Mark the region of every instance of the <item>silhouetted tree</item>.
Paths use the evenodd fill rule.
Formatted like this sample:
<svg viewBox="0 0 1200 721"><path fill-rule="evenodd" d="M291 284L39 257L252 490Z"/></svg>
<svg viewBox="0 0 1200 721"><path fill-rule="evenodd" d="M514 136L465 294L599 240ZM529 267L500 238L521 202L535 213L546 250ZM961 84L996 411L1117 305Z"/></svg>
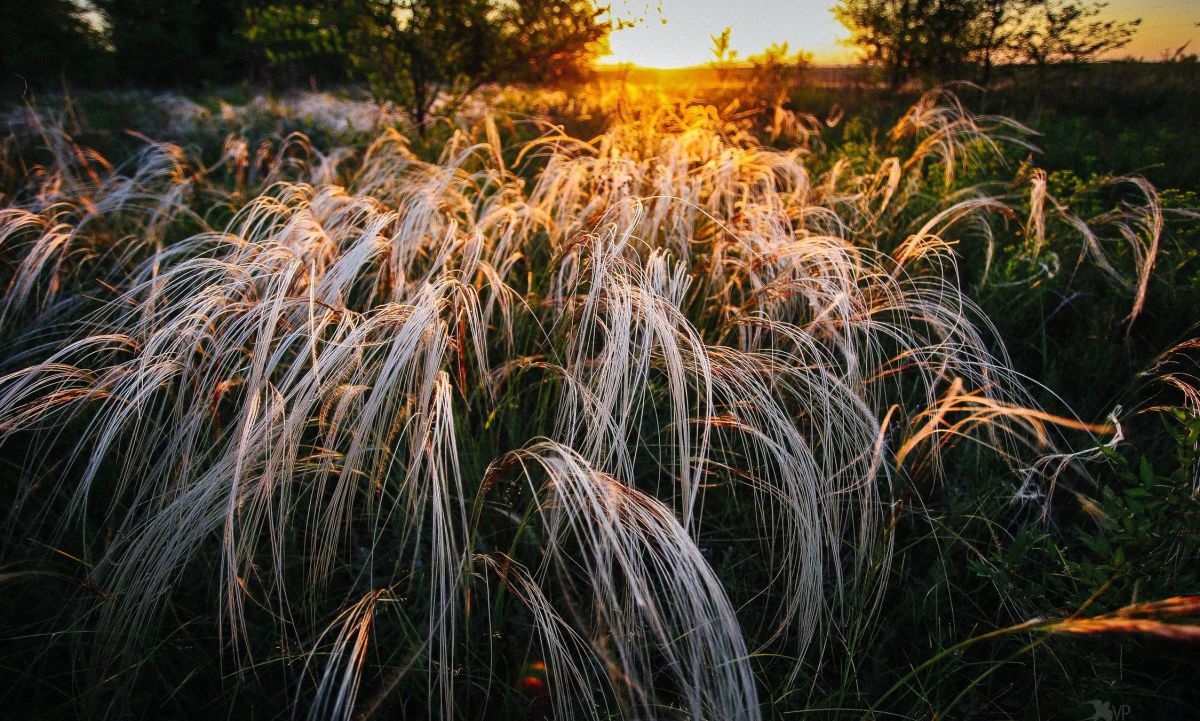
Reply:
<svg viewBox="0 0 1200 721"><path fill-rule="evenodd" d="M345 33L338 28L341 23L340 14L320 0L306 0L292 3L249 4L244 8L240 36L246 41L253 66L253 74L271 81L279 81L286 85L294 85L306 79L339 82L353 78L352 61L344 45Z"/></svg>
<svg viewBox="0 0 1200 721"><path fill-rule="evenodd" d="M271 5L252 13L247 37L276 44L265 48L271 57L291 61L335 50L346 58L354 76L367 82L377 98L395 101L407 109L419 129L424 129L435 102L442 97L452 106L488 82L559 82L583 77L608 34L609 24L603 20L604 10L584 0L351 0L331 5L314 4L297 13L294 6ZM286 38L283 48L275 38Z"/></svg>
<svg viewBox="0 0 1200 721"><path fill-rule="evenodd" d="M919 73L946 74L968 64L971 53L970 37L977 10L977 0L842 0L834 9L835 17L851 31L851 42L864 51L864 59L883 68L889 85L895 87Z"/></svg>
<svg viewBox="0 0 1200 721"><path fill-rule="evenodd" d="M603 19L609 9L597 6L590 0L517 0L508 2L491 2L496 8L495 27L498 33L498 55L493 59L499 80L506 82L557 83L577 81L589 76L593 59L607 51L607 37L613 26Z"/></svg>
<svg viewBox="0 0 1200 721"><path fill-rule="evenodd" d="M1014 60L1041 66L1065 62L1087 62L1108 51L1122 47L1129 43L1141 19L1129 21L1101 20L1097 18L1108 3L1075 2L1071 0L1040 0L1016 23L1009 36L1009 47Z"/></svg>
<svg viewBox="0 0 1200 721"><path fill-rule="evenodd" d="M246 75L247 59L244 42L237 32L245 11L247 0L94 0L106 21L113 50L114 77L124 83L143 85L193 85L209 82L223 82L242 78Z"/></svg>
<svg viewBox="0 0 1200 721"><path fill-rule="evenodd" d="M998 63L1029 63L1041 66L1052 63L1089 61L1128 42L1140 21L1102 21L1096 19L1106 4L1087 1L1061 0L841 0L834 10L836 18L852 32L850 41L864 52L864 60L883 67L889 85L895 87L920 73L942 78L976 69L984 83L989 79L992 67Z"/></svg>
<svg viewBox="0 0 1200 721"><path fill-rule="evenodd" d="M39 0L32 2L0 2L0 65L6 87L28 83L35 86L53 85L64 79L97 80L103 72L106 59L103 37L95 18L89 17L85 9L71 0Z"/></svg>

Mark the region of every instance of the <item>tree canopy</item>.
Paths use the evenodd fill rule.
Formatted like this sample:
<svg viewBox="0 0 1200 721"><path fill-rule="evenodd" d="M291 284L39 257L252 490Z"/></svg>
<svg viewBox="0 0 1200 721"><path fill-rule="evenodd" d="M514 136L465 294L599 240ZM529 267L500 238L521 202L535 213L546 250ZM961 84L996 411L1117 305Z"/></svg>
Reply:
<svg viewBox="0 0 1200 721"><path fill-rule="evenodd" d="M977 67L985 82L993 66L1000 63L1027 63L1041 66L1052 63L1088 61L1128 43L1140 21L1098 20L1106 4L1087 0L841 0L834 9L835 17L852 32L850 42L863 52L865 61L881 65L893 87L921 73L943 77Z"/></svg>
<svg viewBox="0 0 1200 721"><path fill-rule="evenodd" d="M96 25L81 7L71 0L39 0L35 2L0 2L0 36L6 39L0 43L0 69L6 85L14 84L53 85L64 79L96 80L106 59L104 39Z"/></svg>
<svg viewBox="0 0 1200 721"><path fill-rule="evenodd" d="M269 5L250 11L246 36L261 46L275 65L310 61L315 55L341 54L352 76L368 83L377 97L396 101L408 110L419 127L423 127L435 102L440 98L452 105L485 83L558 82L580 78L589 71L591 60L602 48L611 26L604 18L606 11L587 0L352 0L332 5Z"/></svg>
<svg viewBox="0 0 1200 721"><path fill-rule="evenodd" d="M0 3L0 29L19 42L0 45L0 68L8 75L42 87L59 83L150 86L194 86L254 79L293 84L309 80L366 82L378 96L401 102L423 120L436 97L460 97L484 83L562 82L583 77L589 70L591 61L602 49L611 25L606 9L587 0L169 0L45 0L35 3Z"/></svg>
<svg viewBox="0 0 1200 721"><path fill-rule="evenodd" d="M247 66L248 59L244 42L239 41L235 33L242 17L246 0L92 0L105 19L113 54L113 77L126 84L143 85L191 85L209 82L229 82L239 79Z"/></svg>

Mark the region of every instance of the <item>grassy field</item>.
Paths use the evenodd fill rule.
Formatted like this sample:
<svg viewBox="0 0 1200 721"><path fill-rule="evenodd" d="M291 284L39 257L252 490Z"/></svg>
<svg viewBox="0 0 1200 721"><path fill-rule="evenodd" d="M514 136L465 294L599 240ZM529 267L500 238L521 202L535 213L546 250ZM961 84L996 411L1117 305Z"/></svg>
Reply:
<svg viewBox="0 0 1200 721"><path fill-rule="evenodd" d="M616 78L576 91L492 90L422 135L354 90L267 98L242 89L201 94L91 93L8 109L0 160L2 276L0 418L6 514L0 583L0 704L13 718L123 718L1085 718L1096 701L1138 719L1199 712L1200 404L1195 308L1200 307L1200 186L1191 66L1113 67L1071 77L1001 77L988 92L964 86L905 94L833 77L779 89L726 78L685 93L669 79Z"/></svg>

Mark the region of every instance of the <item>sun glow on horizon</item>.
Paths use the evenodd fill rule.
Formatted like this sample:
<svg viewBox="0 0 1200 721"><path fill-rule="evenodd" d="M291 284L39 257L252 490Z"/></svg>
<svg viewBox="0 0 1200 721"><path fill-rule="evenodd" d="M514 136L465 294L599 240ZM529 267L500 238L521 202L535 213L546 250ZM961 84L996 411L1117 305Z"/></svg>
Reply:
<svg viewBox="0 0 1200 721"><path fill-rule="evenodd" d="M641 18L640 22L613 32L609 39L611 53L598 59L600 65L630 64L648 68L671 69L699 66L711 62L711 37L730 27L730 43L740 59L759 53L772 44L786 42L790 49L811 52L817 64L845 64L854 62L858 54L843 41L850 35L834 18L831 9L838 0L619 0L612 3L613 14L620 19ZM1110 57L1134 56L1154 60L1191 41L1190 50L1200 49L1200 37L1189 9L1193 0L1162 0L1156 3L1145 0L1113 0L1103 12L1106 19L1142 18L1142 23L1129 46L1111 53Z"/></svg>
<svg viewBox="0 0 1200 721"><path fill-rule="evenodd" d="M720 34L725 27L731 28L730 43L740 59L762 52L773 43L787 42L790 49L812 52L817 63L844 63L853 61L853 51L837 41L849 35L834 19L830 11L832 0L739 0L664 0L660 3L629 1L613 3L613 11L618 17L634 15L642 18L641 22L614 32L609 40L612 53L599 59L602 65L634 64L641 67L669 69L703 65L711 60L712 36Z"/></svg>

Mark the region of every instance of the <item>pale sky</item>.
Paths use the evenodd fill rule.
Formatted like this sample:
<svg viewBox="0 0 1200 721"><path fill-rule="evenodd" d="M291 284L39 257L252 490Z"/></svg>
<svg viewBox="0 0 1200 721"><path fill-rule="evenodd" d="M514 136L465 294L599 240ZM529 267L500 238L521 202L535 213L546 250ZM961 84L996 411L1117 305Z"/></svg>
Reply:
<svg viewBox="0 0 1200 721"><path fill-rule="evenodd" d="M838 43L849 35L829 11L837 0L612 0L613 12L619 17L645 17L639 25L614 32L609 39L613 54L601 59L602 63L631 62L642 66L668 68L704 64L711 59L711 35L719 34L726 26L731 28L731 45L743 58L761 51L774 42L788 42L790 49L803 49L813 53L818 64L850 63L856 58L853 49ZM1114 54L1118 57L1132 55L1154 60L1190 41L1188 52L1200 52L1200 3L1196 0L1111 0L1103 17L1122 20L1141 17L1142 23L1130 44Z"/></svg>

